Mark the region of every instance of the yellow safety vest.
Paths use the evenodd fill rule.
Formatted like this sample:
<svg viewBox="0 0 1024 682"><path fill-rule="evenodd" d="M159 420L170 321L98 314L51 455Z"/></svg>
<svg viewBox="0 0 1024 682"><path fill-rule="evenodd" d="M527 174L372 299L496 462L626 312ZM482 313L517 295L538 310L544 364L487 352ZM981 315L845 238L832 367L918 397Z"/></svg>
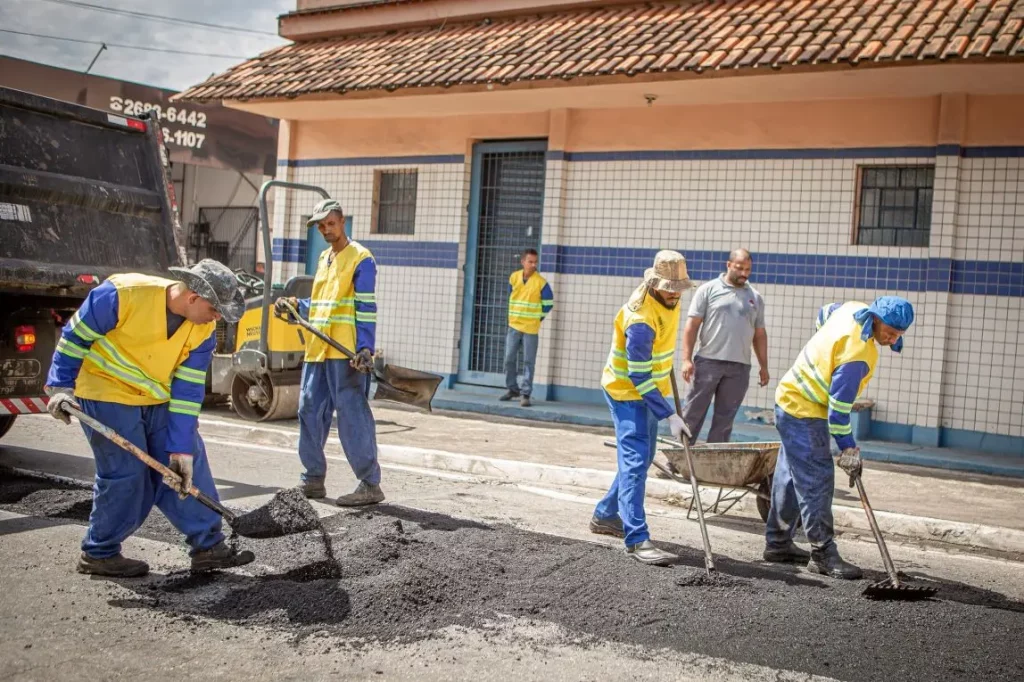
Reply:
<svg viewBox="0 0 1024 682"><path fill-rule="evenodd" d="M869 306L861 302L849 302L836 309L804 347L793 365L780 382L775 393L776 404L792 417L828 419L828 413L832 376L837 367L846 363L862 361L868 365L868 372L860 384L858 395L863 391L873 374L878 358L878 347L872 338L861 340L862 327L853 317L854 313ZM852 405L840 405L841 411L848 412Z"/></svg>
<svg viewBox="0 0 1024 682"><path fill-rule="evenodd" d="M94 339L88 353L85 357L75 385L75 395L82 398L136 406L156 405L171 401L170 384L180 364L214 333L216 322L198 325L185 320L171 337L167 338L167 314L166 291L176 280L137 274L117 274L108 278L118 291L118 322L114 329Z"/></svg>
<svg viewBox="0 0 1024 682"><path fill-rule="evenodd" d="M643 394L656 389L666 398L672 395L670 375L673 369L673 358L676 346L681 309L678 305L672 309L667 308L648 293L636 311L629 310L632 301L622 307L615 318L612 346L602 376L602 386L613 399L620 401L641 400ZM647 363L631 363L627 361L625 331L634 324L646 324L654 330L655 334L651 361ZM636 372L651 371L652 378L637 388L629 377L630 370Z"/></svg>
<svg viewBox="0 0 1024 682"><path fill-rule="evenodd" d="M509 304L508 323L511 328L526 334L538 334L543 316L543 303L551 305L554 301L542 301L542 291L548 282L536 272L524 283L523 278L523 270L515 271L510 277L509 281L512 291L509 297Z"/></svg>
<svg viewBox="0 0 1024 682"><path fill-rule="evenodd" d="M309 313L309 322L317 327L348 350L356 352L356 305L357 296L354 289L354 275L357 265L364 260L373 258L371 251L354 241L350 241L348 245L331 260L332 249L328 247L320 255L311 293ZM312 335L306 341L305 362L321 362L327 359L344 359L345 355ZM360 314L360 321L375 322L375 313ZM365 303L375 303L374 294L362 294Z"/></svg>

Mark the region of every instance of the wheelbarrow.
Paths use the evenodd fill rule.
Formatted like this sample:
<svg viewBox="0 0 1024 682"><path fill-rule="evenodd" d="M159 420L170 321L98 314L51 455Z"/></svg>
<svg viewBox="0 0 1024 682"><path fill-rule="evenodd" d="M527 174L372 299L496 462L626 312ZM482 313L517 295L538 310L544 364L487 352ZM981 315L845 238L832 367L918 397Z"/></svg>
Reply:
<svg viewBox="0 0 1024 682"><path fill-rule="evenodd" d="M694 463L695 477L699 485L720 488L713 502L704 508L704 513L725 514L749 493L755 495L757 510L763 521L767 521L770 506L772 481L781 442L766 442L697 444L690 447ZM668 477L681 484L690 485L689 472L684 451L680 444L670 439L659 437L658 441L667 447L660 448L673 468L666 467L655 459L654 465ZM692 515L696 501L691 497L688 513L688 518ZM615 447L615 441L605 441L606 446Z"/></svg>

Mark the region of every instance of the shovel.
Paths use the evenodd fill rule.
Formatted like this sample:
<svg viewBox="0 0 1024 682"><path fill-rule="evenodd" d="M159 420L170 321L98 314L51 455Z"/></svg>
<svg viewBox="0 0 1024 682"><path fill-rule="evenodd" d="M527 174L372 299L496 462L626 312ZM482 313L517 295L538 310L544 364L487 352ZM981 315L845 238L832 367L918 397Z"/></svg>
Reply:
<svg viewBox="0 0 1024 682"><path fill-rule="evenodd" d="M916 601L933 598L937 593L937 589L932 587L914 587L901 584L883 537L866 494L860 475L857 474L854 479L861 501L877 544L879 548L888 577L887 579L873 583L866 587L862 594L870 599L881 600Z"/></svg>
<svg viewBox="0 0 1024 682"><path fill-rule="evenodd" d="M441 376L398 366L385 364L382 370L374 369L374 376L377 382L377 389L373 399L403 403L432 413L431 402L438 387L443 380ZM306 320L302 319L298 312L286 299L284 303L290 318L277 314L289 323L297 324L331 347L337 350L350 360L354 358L355 354L324 333Z"/></svg>
<svg viewBox="0 0 1024 682"><path fill-rule="evenodd" d="M681 442L684 451L690 476L693 498L696 502L696 507L702 538L706 570L708 577L716 571L712 554L709 537L704 517L703 506L700 499L699 487L694 473L695 469L690 448L689 437L683 437ZM676 413L681 417L682 412L677 383L674 371L671 371L670 377Z"/></svg>
<svg viewBox="0 0 1024 682"><path fill-rule="evenodd" d="M312 530L318 527L319 520L315 510L303 499L295 499L301 496L294 490L278 492L269 503L255 510L239 515L228 509L193 485L187 490L188 494L222 517L238 535L257 538L275 537ZM140 460L163 476L180 483L181 479L179 475L106 425L75 408L64 404L63 410Z"/></svg>

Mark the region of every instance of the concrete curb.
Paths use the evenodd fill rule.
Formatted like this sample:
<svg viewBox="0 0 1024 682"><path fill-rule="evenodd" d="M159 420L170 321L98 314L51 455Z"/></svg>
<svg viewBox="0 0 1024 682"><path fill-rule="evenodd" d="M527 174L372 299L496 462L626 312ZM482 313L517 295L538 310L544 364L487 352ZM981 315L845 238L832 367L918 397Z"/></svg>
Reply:
<svg viewBox="0 0 1024 682"><path fill-rule="evenodd" d="M407 446L380 444L379 451L380 461L402 466L501 479L524 484L583 488L605 492L615 476L612 471L511 460ZM1024 554L1024 531L1001 527L967 523L876 510L876 518L883 533L920 541L939 542L962 547L970 547L1014 554ZM209 436L291 449L298 448L298 430L240 422L200 418L200 430ZM674 481L650 477L647 482L647 497L669 502L689 504L689 488ZM870 527L863 511L858 507L833 505L835 525L870 534ZM730 513L749 512L755 503L755 497L749 495L736 504ZM701 494L706 501L718 494L719 488L701 486ZM339 450L333 430L329 448Z"/></svg>

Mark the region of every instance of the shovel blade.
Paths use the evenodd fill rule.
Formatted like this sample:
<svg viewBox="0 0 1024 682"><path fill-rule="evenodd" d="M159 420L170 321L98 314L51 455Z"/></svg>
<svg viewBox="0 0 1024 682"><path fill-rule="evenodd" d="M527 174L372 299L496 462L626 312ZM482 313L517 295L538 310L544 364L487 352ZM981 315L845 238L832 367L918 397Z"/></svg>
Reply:
<svg viewBox="0 0 1024 682"><path fill-rule="evenodd" d="M889 579L885 579L867 586L863 592L863 596L876 600L903 601L913 601L931 599L937 594L937 589L933 587L917 587L902 585L896 585Z"/></svg>
<svg viewBox="0 0 1024 682"><path fill-rule="evenodd" d="M431 412L431 402L439 385L443 380L442 376L407 368L387 364L376 374L377 384L374 400L382 400L401 403Z"/></svg>

